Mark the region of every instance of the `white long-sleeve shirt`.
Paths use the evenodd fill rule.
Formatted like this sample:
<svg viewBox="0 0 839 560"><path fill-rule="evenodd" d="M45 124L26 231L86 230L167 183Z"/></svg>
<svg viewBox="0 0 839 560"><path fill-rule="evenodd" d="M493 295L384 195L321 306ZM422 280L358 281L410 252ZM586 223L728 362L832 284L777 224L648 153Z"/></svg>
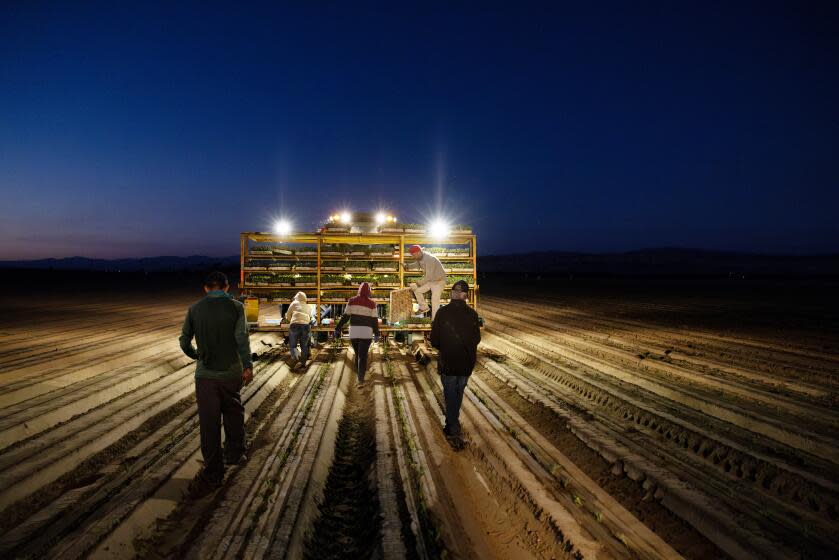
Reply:
<svg viewBox="0 0 839 560"><path fill-rule="evenodd" d="M423 276L415 283L420 286L433 282L445 282L446 278L446 274L443 266L440 260L430 253L423 252L422 256L418 263L423 271Z"/></svg>

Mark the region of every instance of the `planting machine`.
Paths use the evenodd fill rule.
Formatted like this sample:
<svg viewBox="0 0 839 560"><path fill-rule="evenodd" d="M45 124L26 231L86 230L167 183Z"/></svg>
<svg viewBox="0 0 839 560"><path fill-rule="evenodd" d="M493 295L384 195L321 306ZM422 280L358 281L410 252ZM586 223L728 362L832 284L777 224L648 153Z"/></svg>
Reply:
<svg viewBox="0 0 839 560"><path fill-rule="evenodd" d="M423 273L408 255L408 248L416 243L442 261L447 273L447 286L442 298L443 305L449 301L451 285L458 280L466 280L470 286L469 304L476 308L478 301L476 237L468 226L449 226L440 222L431 224L400 224L394 217L381 213L373 214L344 212L329 217L317 231L310 233L293 232L290 224L281 221L276 224L274 233L246 232L240 235L241 256L239 285L250 328L255 331L286 331L289 325L282 320L283 313L297 291L305 291L311 305L315 332L332 332L336 318L340 318L348 299L356 293L360 282L367 281L373 290L373 298L377 303L383 336L394 333L423 333L430 330L430 318L410 317L394 323L387 320L391 292L406 287Z"/></svg>

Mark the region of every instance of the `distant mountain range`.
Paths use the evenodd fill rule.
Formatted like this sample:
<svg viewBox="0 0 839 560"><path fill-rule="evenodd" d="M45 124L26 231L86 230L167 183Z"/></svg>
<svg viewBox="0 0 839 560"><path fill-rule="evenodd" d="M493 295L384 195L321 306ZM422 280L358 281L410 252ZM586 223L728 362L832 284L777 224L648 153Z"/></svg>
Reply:
<svg viewBox="0 0 839 560"><path fill-rule="evenodd" d="M839 255L805 256L766 255L678 248L659 248L617 253L578 253L553 251L479 257L478 272L535 274L640 276L653 275L727 276L734 275L750 275L839 276ZM240 256L216 257L195 255L186 257L168 256L106 260L77 257L54 259L0 261L0 269L39 269L126 272L139 272L196 271L239 268Z"/></svg>
<svg viewBox="0 0 839 560"><path fill-rule="evenodd" d="M93 259L84 257L52 258L33 260L14 260L0 261L0 268L31 269L76 270L83 271L117 271L132 272L143 271L152 272L171 271L204 270L215 268L225 268L238 267L240 262L240 256L220 257L214 257L196 255L187 257L171 256L166 256L139 258L109 259Z"/></svg>
<svg viewBox="0 0 839 560"><path fill-rule="evenodd" d="M592 254L549 251L507 255L479 257L479 272L517 272L527 274L633 276L736 276L740 275L795 276L839 276L839 255L792 256L782 255L768 255L680 248L657 248L617 253L606 253Z"/></svg>

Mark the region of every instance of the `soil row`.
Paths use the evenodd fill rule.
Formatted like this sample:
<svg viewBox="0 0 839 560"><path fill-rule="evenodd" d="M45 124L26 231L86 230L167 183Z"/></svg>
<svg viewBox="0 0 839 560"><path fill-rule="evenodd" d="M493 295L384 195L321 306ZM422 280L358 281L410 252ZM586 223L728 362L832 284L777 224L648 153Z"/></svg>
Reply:
<svg viewBox="0 0 839 560"><path fill-rule="evenodd" d="M692 518L697 530L718 541L732 554L762 546L768 556L793 542L794 549L807 552L831 550L837 547L830 528L835 524L837 508L835 468L832 464L793 449L778 453L778 445L767 446L755 438L750 425L722 425L717 429L707 430L708 418L686 403L642 393L628 384L605 376L593 365L558 358L542 337L541 344L530 343L509 331L495 331L496 322L492 322L486 338L497 360L483 360L485 370L533 404L551 409L570 422L577 416L576 430L588 445L599 450L618 471L635 469L645 482L661 500L666 494L661 479L670 479L672 488L688 482L698 493L686 507L669 500L675 512L684 519ZM743 529L731 535L728 544L722 542L720 526L733 526L731 519L739 519ZM633 455L643 459L647 466L641 470L622 458ZM803 540L797 535L803 518L810 529ZM598 429L591 433L592 422L584 422L586 414L597 420ZM503 326L506 317L496 313L495 320ZM761 531L752 530L753 525L763 527ZM718 523L707 523L717 516ZM767 541L762 534L773 536Z"/></svg>

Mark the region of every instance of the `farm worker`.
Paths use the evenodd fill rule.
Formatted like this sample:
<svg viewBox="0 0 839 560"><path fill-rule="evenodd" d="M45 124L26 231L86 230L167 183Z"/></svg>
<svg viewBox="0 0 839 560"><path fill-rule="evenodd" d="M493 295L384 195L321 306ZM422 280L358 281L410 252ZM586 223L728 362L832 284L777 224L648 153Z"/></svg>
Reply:
<svg viewBox="0 0 839 560"><path fill-rule="evenodd" d="M378 341L379 333L377 305L371 298L371 289L369 283L363 281L359 287L357 295L349 299L344 313L335 328L335 337L340 337L343 326L348 322L350 323L349 333L351 344L356 355L358 387L363 387L367 366L369 349L373 339Z"/></svg>
<svg viewBox="0 0 839 560"><path fill-rule="evenodd" d="M238 464L246 459L245 450L244 411L240 395L241 386L250 382L253 374L248 331L243 304L231 298L228 293L229 286L227 277L219 271L209 273L204 282L205 296L188 309L179 341L182 351L191 358L197 360L195 375L196 396L199 418L201 451L204 459L204 466L196 481L206 489L211 489L220 485L223 479L224 465ZM223 421L226 440L223 459L220 429ZM197 349L191 344L194 337L197 344Z"/></svg>
<svg viewBox="0 0 839 560"><path fill-rule="evenodd" d="M441 377L445 406L445 422L444 433L454 448L459 449L463 447L459 417L464 391L476 362L477 347L481 339L478 313L467 304L469 285L461 279L453 285L450 303L442 307L432 322L430 340L433 347L438 349L438 371Z"/></svg>
<svg viewBox="0 0 839 560"><path fill-rule="evenodd" d="M441 295L445 287L446 281L446 274L443 266L439 259L432 254L424 252L419 245L413 245L408 249L414 260L419 264L423 272L423 276L415 283L411 283L409 287L412 289L419 306L420 313L426 313L429 309L425 299L424 293L431 291L431 304L432 318L433 320L440 306Z"/></svg>
<svg viewBox="0 0 839 560"><path fill-rule="evenodd" d="M285 315L285 320L290 324L289 333L289 340L290 354L293 361L297 361L294 367L300 366L304 368L309 357L309 347L312 319L306 294L301 291L295 295ZM299 358L298 357L298 343L300 347Z"/></svg>

